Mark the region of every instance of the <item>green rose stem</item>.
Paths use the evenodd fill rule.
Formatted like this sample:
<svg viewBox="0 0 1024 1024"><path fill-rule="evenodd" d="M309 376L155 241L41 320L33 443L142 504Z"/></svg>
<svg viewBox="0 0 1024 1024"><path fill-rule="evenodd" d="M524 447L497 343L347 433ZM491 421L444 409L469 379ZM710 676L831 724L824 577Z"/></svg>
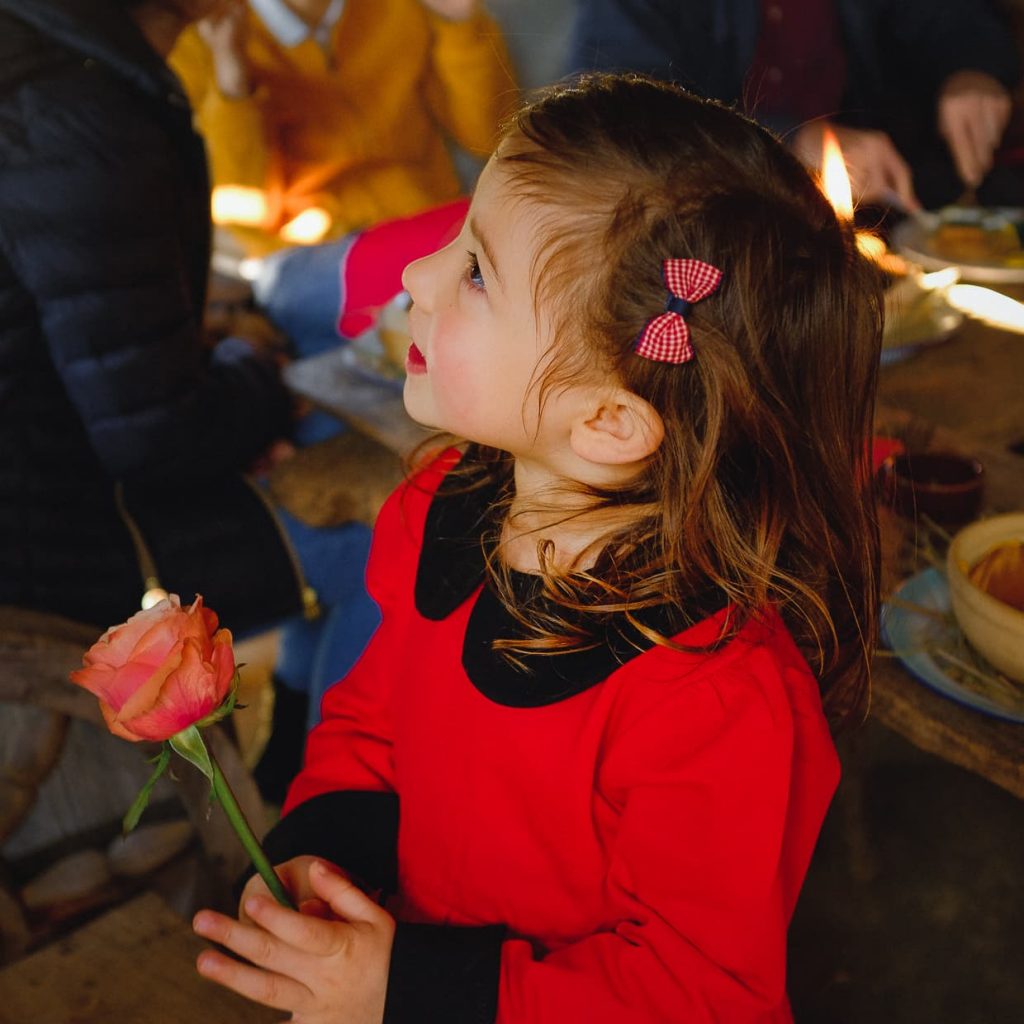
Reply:
<svg viewBox="0 0 1024 1024"><path fill-rule="evenodd" d="M170 737L167 742L170 748L192 764L204 774L211 783L213 799L219 802L256 869L279 903L291 909L296 909L281 881L274 871L251 828L245 818L218 764L208 751L200 732L200 726L211 724L231 711L234 705L234 692L223 706L205 719L184 729ZM158 764L157 775L161 769Z"/></svg>
<svg viewBox="0 0 1024 1024"><path fill-rule="evenodd" d="M234 795L215 758L211 757L212 775L212 792L214 797L220 804L260 876L280 904L291 909L296 909L287 891L272 866L241 810Z"/></svg>

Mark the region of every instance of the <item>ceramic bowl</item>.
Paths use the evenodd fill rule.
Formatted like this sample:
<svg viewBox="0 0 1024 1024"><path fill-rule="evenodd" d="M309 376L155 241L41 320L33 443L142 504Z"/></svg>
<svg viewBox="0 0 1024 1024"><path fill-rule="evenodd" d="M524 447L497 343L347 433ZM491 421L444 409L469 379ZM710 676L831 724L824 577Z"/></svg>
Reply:
<svg viewBox="0 0 1024 1024"><path fill-rule="evenodd" d="M984 469L979 461L971 457L949 452L924 452L892 455L883 462L879 472L883 497L903 517L914 519L924 515L944 526L958 526L968 522L979 513L984 489Z"/></svg>
<svg viewBox="0 0 1024 1024"><path fill-rule="evenodd" d="M1024 683L1024 612L993 597L972 583L967 575L971 567L996 545L1007 540L1024 540L1024 512L997 516L972 523L956 533L949 547L947 557L947 572L952 608L960 628L967 639L993 666L1015 681Z"/></svg>

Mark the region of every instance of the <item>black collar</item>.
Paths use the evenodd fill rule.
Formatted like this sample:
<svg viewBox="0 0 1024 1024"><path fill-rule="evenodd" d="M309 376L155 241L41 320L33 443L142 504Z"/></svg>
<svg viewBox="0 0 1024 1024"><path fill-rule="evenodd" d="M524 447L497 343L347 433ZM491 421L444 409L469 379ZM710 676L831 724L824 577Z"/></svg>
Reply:
<svg viewBox="0 0 1024 1024"><path fill-rule="evenodd" d="M593 646L557 654L516 655L526 666L520 669L492 648L492 640L520 637L524 632L487 581L485 550L491 510L500 497L499 486L479 483L486 471L482 466L478 476L463 469L444 478L428 510L415 585L415 605L420 614L433 621L442 621L479 589L467 626L462 653L462 666L479 691L496 703L512 707L536 707L555 703L596 685L622 665L652 647L654 643L621 613L607 614L594 624L594 615L586 615L588 631L599 630ZM725 606L727 600L719 589L709 586L684 607L664 604L636 613L643 624L664 636L672 636ZM550 607L540 592L540 577L530 574L512 573L512 587L521 604ZM463 459L472 459L472 448Z"/></svg>

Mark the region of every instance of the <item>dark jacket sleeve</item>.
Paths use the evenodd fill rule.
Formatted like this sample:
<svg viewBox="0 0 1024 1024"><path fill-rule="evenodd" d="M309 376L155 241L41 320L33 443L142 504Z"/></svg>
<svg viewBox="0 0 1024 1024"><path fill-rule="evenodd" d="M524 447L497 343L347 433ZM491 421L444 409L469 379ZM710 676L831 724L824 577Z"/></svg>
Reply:
<svg viewBox="0 0 1024 1024"><path fill-rule="evenodd" d="M395 793L351 790L325 793L296 806L276 824L264 839L264 848L271 862L277 865L301 854L320 857L343 868L368 888L391 894L397 890L398 797Z"/></svg>
<svg viewBox="0 0 1024 1024"><path fill-rule="evenodd" d="M202 290L196 288L196 260L205 258L203 235L208 208L189 170L183 143L153 111L154 99L136 96L113 75L84 63L21 86L0 102L0 119L12 126L0 133L0 245L16 277L32 300L53 363L104 467L112 475L127 480L202 477L242 467L288 427L290 404L274 366L235 342L211 359L201 337Z"/></svg>

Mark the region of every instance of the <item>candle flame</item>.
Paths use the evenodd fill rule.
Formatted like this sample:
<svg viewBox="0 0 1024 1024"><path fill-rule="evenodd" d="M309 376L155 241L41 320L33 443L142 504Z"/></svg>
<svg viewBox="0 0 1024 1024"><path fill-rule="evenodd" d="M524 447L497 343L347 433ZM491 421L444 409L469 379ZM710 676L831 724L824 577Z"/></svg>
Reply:
<svg viewBox="0 0 1024 1024"><path fill-rule="evenodd" d="M331 226L331 217L327 211L319 207L310 207L300 213L281 228L280 237L287 242L294 244L313 244L318 242L324 237Z"/></svg>
<svg viewBox="0 0 1024 1024"><path fill-rule="evenodd" d="M268 207L266 194L259 188L233 185L221 185L213 189L211 200L211 216L214 223L220 225L260 226L266 220Z"/></svg>
<svg viewBox="0 0 1024 1024"><path fill-rule="evenodd" d="M837 137L831 129L826 128L823 133L821 177L823 191L835 210L840 219L850 221L853 216L853 205L850 181L842 151Z"/></svg>
<svg viewBox="0 0 1024 1024"><path fill-rule="evenodd" d="M969 284L953 284L947 291L948 302L955 308L992 326L1018 333L1024 334L1024 304L991 289Z"/></svg>

